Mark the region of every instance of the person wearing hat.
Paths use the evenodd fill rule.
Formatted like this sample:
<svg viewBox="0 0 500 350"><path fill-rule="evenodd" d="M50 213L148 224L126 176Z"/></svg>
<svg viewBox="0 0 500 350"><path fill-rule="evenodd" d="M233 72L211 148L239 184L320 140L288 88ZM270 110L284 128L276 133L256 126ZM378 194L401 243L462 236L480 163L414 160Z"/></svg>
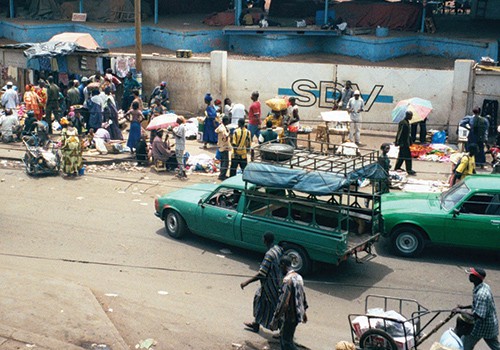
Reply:
<svg viewBox="0 0 500 350"><path fill-rule="evenodd" d="M474 319L470 316L466 314L462 313L457 316L455 327L449 329L443 333L439 341L440 345L453 350L464 350L463 342L463 338L471 333L474 326Z"/></svg>
<svg viewBox="0 0 500 350"><path fill-rule="evenodd" d="M347 110L350 114L351 123L350 124L349 137L351 142L355 142L358 145L360 145L360 138L361 124L362 120L361 113L364 108L364 102L360 95L359 90L355 90L352 98L350 98L347 104Z"/></svg>
<svg viewBox="0 0 500 350"><path fill-rule="evenodd" d="M203 135L203 140L204 144L203 148L206 149L208 144L218 144L218 134L214 131L218 128L217 117L217 113L215 108L212 103L212 97L210 93L207 93L204 98L204 101L207 106L205 112L206 118L205 116Z"/></svg>
<svg viewBox="0 0 500 350"><path fill-rule="evenodd" d="M19 103L19 98L17 93L13 88L13 83L9 81L6 85L6 90L2 96L1 101L2 106L6 109L15 109Z"/></svg>
<svg viewBox="0 0 500 350"><path fill-rule="evenodd" d="M151 108L152 103L154 100L159 98L160 104L163 106L168 110L170 110L169 95L169 93L166 86L167 86L167 82L163 81L162 81L159 86L156 86L152 92L148 103Z"/></svg>
<svg viewBox="0 0 500 350"><path fill-rule="evenodd" d="M464 350L472 350L479 340L483 339L492 350L500 350L500 344L498 340L499 329L498 320L494 298L489 285L484 282L486 275L485 269L479 268L472 268L468 270L469 276L469 281L474 285L473 292L473 298L472 305L461 307L463 309L470 308L475 321L471 334L464 337Z"/></svg>

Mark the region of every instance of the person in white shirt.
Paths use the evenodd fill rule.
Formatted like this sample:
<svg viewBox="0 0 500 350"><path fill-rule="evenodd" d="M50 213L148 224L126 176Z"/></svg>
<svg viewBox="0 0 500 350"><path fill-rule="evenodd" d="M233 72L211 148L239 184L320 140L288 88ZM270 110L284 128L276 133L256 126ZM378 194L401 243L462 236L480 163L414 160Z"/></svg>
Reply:
<svg viewBox="0 0 500 350"><path fill-rule="evenodd" d="M17 116L13 112L10 108L5 110L5 116L0 117L0 130L1 138L2 142L6 143L14 141L14 132L19 140L19 134L22 129L19 125L19 121Z"/></svg>
<svg viewBox="0 0 500 350"><path fill-rule="evenodd" d="M19 103L19 98L17 93L13 88L13 83L11 82L7 82L6 86L6 90L1 99L1 103L4 107L6 109L15 109Z"/></svg>
<svg viewBox="0 0 500 350"><path fill-rule="evenodd" d="M245 118L246 114L245 107L243 104L236 103L238 104L234 104L231 110L231 124L233 124L237 125L240 118Z"/></svg>
<svg viewBox="0 0 500 350"><path fill-rule="evenodd" d="M347 105L347 109L350 114L350 119L351 119L349 135L350 141L353 142L353 141L358 145L360 145L360 140L361 124L362 120L361 113L364 108L364 102L360 95L359 90L356 90L353 97L349 99Z"/></svg>

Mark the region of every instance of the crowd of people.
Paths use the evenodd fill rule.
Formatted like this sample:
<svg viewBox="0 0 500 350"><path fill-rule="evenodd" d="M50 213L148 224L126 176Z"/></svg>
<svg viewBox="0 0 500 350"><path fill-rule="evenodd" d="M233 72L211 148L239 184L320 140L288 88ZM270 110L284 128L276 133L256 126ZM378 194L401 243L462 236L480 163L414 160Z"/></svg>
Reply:
<svg viewBox="0 0 500 350"><path fill-rule="evenodd" d="M56 83L53 76L41 77L36 84L26 84L23 93L10 81L2 88L0 118L0 140L5 143L21 142L24 136L38 133L42 129L50 135L51 140L60 148L62 159L62 168L64 175L77 175L83 165L82 152L86 149L94 149L102 154L122 152L127 147L133 153L143 149L141 139L145 132L142 122L167 112L170 107L169 95L166 81L161 82L152 92L145 107L139 91L141 85L129 71L122 83L113 73L111 69L107 69L104 75L98 72L91 76L69 81L67 85ZM130 131L125 148L123 132L124 119L130 121ZM123 92L120 97L122 107L119 107L116 94L120 85ZM140 152L138 159L144 155ZM151 143L155 135L151 135Z"/></svg>

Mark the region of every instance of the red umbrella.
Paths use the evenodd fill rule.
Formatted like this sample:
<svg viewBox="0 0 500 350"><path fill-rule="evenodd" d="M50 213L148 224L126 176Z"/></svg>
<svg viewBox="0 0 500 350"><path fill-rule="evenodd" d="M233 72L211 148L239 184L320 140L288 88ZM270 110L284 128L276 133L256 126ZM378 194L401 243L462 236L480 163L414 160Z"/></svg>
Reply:
<svg viewBox="0 0 500 350"><path fill-rule="evenodd" d="M159 115L152 119L146 128L148 130L167 129L165 128L176 126L178 125L177 121L178 115L172 113L168 113L168 114Z"/></svg>

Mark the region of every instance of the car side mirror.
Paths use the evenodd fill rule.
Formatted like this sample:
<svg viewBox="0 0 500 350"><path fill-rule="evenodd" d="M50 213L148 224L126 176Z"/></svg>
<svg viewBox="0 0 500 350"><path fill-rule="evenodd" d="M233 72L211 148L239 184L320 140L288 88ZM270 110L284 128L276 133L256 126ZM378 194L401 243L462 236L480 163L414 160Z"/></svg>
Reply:
<svg viewBox="0 0 500 350"><path fill-rule="evenodd" d="M453 211L453 217L457 217L460 213L460 210L456 208L454 208Z"/></svg>
<svg viewBox="0 0 500 350"><path fill-rule="evenodd" d="M201 199L198 201L198 205L202 207L203 209L205 207L203 203L203 199Z"/></svg>

